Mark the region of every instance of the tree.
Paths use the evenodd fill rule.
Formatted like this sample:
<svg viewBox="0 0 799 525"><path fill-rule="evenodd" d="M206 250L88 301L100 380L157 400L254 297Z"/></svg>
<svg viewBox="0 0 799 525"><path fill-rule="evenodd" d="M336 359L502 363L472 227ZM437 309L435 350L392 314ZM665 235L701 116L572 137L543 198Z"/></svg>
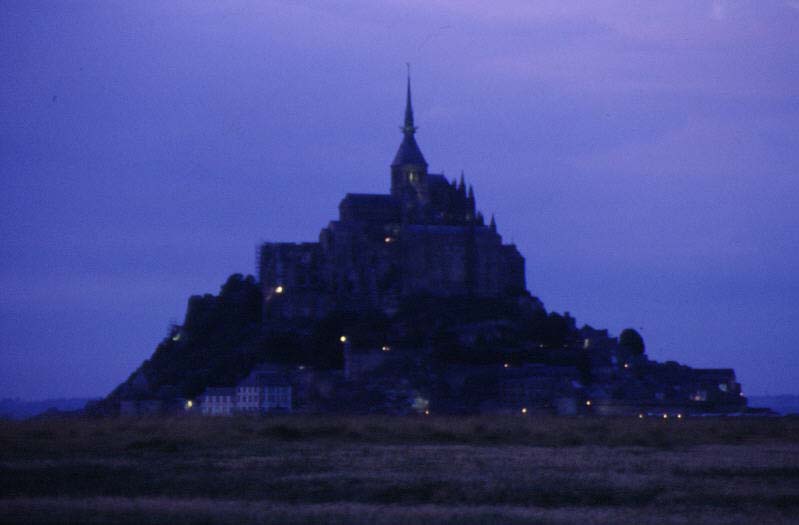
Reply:
<svg viewBox="0 0 799 525"><path fill-rule="evenodd" d="M619 338L619 346L635 356L640 356L644 354L645 346L642 336L634 329L628 328L622 331Z"/></svg>

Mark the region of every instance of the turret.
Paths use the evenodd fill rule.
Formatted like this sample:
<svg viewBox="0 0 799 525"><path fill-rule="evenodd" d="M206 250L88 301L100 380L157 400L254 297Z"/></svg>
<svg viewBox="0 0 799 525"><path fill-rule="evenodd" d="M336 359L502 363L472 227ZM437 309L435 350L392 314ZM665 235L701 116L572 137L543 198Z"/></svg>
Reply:
<svg viewBox="0 0 799 525"><path fill-rule="evenodd" d="M476 204L475 200L474 191L472 185L469 185L468 191L468 195L466 203L466 220L470 221L474 218L475 214Z"/></svg>

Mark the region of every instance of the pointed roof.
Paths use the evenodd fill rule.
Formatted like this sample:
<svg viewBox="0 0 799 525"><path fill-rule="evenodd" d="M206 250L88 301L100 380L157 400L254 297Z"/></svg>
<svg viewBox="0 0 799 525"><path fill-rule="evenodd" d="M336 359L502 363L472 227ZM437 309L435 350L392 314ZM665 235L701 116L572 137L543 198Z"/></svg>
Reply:
<svg viewBox="0 0 799 525"><path fill-rule="evenodd" d="M403 133L403 140L391 165L392 167L404 165L417 165L427 167L427 163L416 142L414 135L417 128L414 124L413 112L411 98L410 72L408 74L407 82L406 103L404 125L400 128Z"/></svg>

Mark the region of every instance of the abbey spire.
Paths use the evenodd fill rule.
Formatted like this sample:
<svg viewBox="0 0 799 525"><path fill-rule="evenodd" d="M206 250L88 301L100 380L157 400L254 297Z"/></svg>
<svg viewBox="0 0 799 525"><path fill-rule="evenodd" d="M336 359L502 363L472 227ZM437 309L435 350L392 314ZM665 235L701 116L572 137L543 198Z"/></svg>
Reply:
<svg viewBox="0 0 799 525"><path fill-rule="evenodd" d="M411 135L415 134L417 128L414 124L413 112L411 94L410 75L409 73L407 79L406 102L404 126L401 129L405 135L411 134Z"/></svg>
<svg viewBox="0 0 799 525"><path fill-rule="evenodd" d="M403 140L392 163L391 167L406 166L414 166L426 169L427 163L419 148L414 136L417 128L414 124L414 120L412 104L410 76L410 72L408 72L406 94L406 103L404 125L400 128L403 134Z"/></svg>

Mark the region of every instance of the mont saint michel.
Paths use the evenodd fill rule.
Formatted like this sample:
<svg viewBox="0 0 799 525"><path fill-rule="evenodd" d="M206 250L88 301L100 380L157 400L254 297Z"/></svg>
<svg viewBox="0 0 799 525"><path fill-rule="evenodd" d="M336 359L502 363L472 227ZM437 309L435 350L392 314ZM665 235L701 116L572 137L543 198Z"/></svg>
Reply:
<svg viewBox="0 0 799 525"><path fill-rule="evenodd" d="M417 141L410 77L407 81L402 139L388 171L389 194L347 193L340 203L338 217L322 228L317 242L263 243L258 252L258 278L233 274L218 294L191 297L184 322L174 327L148 360L93 410L103 413L150 414L192 411L205 415L306 412L413 414L534 413L569 415L621 415L664 418L741 412L747 406L733 369L695 369L672 361L661 363L647 358L643 337L631 327L616 335L577 322L569 313L547 312L542 302L527 289L524 258L515 245L504 242L493 213L488 219L478 208L475 191L462 174L454 180L428 170L428 162Z"/></svg>
<svg viewBox="0 0 799 525"><path fill-rule="evenodd" d="M799 0L599 1L314 1L310 0L135 2L13 0L0 3L0 211L0 524L539 525L796 525L799 521L799 359L795 343L799 304L799 102Z"/></svg>

